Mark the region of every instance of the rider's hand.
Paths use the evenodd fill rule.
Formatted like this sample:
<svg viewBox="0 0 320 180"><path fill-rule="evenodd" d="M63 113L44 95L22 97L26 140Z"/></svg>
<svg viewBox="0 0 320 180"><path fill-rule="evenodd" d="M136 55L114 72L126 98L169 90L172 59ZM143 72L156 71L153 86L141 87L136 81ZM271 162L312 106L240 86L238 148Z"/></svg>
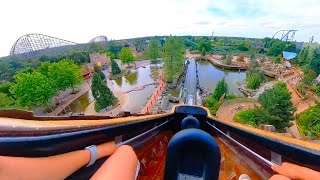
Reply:
<svg viewBox="0 0 320 180"><path fill-rule="evenodd" d="M280 166L276 165L274 165L272 166L272 170L278 174L273 176L268 180L288 180L292 179L299 180L311 180L309 179L316 180L320 180L320 173L316 171L300 166L293 164L285 162Z"/></svg>

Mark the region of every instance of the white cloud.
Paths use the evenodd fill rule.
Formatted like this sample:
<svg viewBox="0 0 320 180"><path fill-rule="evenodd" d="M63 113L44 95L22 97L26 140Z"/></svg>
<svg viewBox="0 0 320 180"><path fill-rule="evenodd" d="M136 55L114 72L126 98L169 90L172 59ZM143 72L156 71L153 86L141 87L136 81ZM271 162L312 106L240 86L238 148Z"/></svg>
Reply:
<svg viewBox="0 0 320 180"><path fill-rule="evenodd" d="M83 0L74 1L58 0L49 0L45 1L37 0L11 0L9 1L0 1L0 21L1 25L0 36L0 56L7 55L14 41L24 34L33 33L40 33L73 41L82 43L87 42L92 38L99 35L105 35L109 38L117 39L134 37L175 34L176 35L210 35L213 29L216 35L230 36L261 37L271 36L278 30L284 28L291 28L299 30L296 35L296 40L308 41L311 35L315 35L315 40L320 40L320 36L317 33L320 27L318 10L320 6L319 0L267 0L226 0L222 1L202 0L138 0L134 1L126 0L93 0L89 1Z"/></svg>

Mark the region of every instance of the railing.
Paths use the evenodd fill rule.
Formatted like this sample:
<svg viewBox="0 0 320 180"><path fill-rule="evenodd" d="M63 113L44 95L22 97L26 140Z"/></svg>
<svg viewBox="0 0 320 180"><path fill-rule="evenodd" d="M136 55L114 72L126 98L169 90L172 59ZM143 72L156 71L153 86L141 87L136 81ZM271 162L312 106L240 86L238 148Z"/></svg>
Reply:
<svg viewBox="0 0 320 180"><path fill-rule="evenodd" d="M159 85L154 92L150 98L147 103L144 107L140 112L140 114L147 114L151 113L154 106L158 98L161 94L165 88L166 84L165 80L163 76L160 76L159 83Z"/></svg>

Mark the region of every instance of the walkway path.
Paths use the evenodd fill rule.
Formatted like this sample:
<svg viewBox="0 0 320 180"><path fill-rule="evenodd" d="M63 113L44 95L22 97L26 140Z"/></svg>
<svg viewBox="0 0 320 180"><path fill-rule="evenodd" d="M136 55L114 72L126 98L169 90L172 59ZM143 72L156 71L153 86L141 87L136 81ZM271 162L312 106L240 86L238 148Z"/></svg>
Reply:
<svg viewBox="0 0 320 180"><path fill-rule="evenodd" d="M142 60L140 61L135 61L135 69L137 69L141 67L146 67L148 64L149 66L151 61L149 60Z"/></svg>
<svg viewBox="0 0 320 180"><path fill-rule="evenodd" d="M234 116L240 111L252 108L256 105L259 105L259 103L254 100L250 99L247 99L243 98L240 103L239 99L237 99L225 102L226 103L222 104L216 113L216 117L222 120L229 121L233 121Z"/></svg>
<svg viewBox="0 0 320 180"><path fill-rule="evenodd" d="M124 92L125 93L129 93L133 91L137 91L142 90L146 87L148 86L158 84L155 82L151 82L153 83L150 83L139 86L133 88Z"/></svg>
<svg viewBox="0 0 320 180"><path fill-rule="evenodd" d="M81 91L76 94L71 98L65 102L59 105L58 106L54 111L48 114L50 116L57 116L67 107L74 101L84 94L90 90L90 86L86 83L86 85L84 85Z"/></svg>

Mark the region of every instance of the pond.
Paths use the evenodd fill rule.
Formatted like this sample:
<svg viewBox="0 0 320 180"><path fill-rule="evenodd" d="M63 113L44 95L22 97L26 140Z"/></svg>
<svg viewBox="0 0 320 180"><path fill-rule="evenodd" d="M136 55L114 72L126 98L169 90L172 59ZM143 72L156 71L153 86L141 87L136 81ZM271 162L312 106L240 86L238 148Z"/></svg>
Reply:
<svg viewBox="0 0 320 180"><path fill-rule="evenodd" d="M123 91L128 91L135 87L141 86L147 84L153 83L155 81L152 79L152 75L155 75L156 77L156 73L154 73L154 68L150 68L150 65L149 65L144 68L141 67L135 70L130 70L132 71L128 74L118 78L119 79L114 80L116 87L116 88L120 88Z"/></svg>
<svg viewBox="0 0 320 180"><path fill-rule="evenodd" d="M239 96L243 96L243 95L238 89L238 88L246 83L245 78L246 80L246 72L244 71L235 71L227 70L216 67L211 63L207 61L197 61L198 65L198 73L200 86L210 90L210 92L214 90L217 84L221 79L225 78L227 85L228 83L229 92Z"/></svg>
<svg viewBox="0 0 320 180"><path fill-rule="evenodd" d="M72 112L76 114L79 114L84 112L87 107L94 99L92 95L91 90L81 96L76 100L71 103L66 109L61 112L61 114L65 114L67 111L67 113Z"/></svg>
<svg viewBox="0 0 320 180"><path fill-rule="evenodd" d="M129 93L128 92L129 101L128 99L128 104L124 110L132 113L139 113L146 104L149 99L154 91L155 91L156 87L155 85L150 85L143 89L138 91L133 91Z"/></svg>
<svg viewBox="0 0 320 180"><path fill-rule="evenodd" d="M121 89L121 91L126 92L138 87L155 82L153 78L153 76L156 80L158 76L158 72L156 68L151 68L149 64L145 68L141 67L135 70L133 70L128 74L121 77L120 77L112 82L114 83L116 89ZM139 113L147 102L156 88L156 86L154 85L149 85L144 88L144 89L136 91L132 91L128 93L128 104L124 110L133 113Z"/></svg>

